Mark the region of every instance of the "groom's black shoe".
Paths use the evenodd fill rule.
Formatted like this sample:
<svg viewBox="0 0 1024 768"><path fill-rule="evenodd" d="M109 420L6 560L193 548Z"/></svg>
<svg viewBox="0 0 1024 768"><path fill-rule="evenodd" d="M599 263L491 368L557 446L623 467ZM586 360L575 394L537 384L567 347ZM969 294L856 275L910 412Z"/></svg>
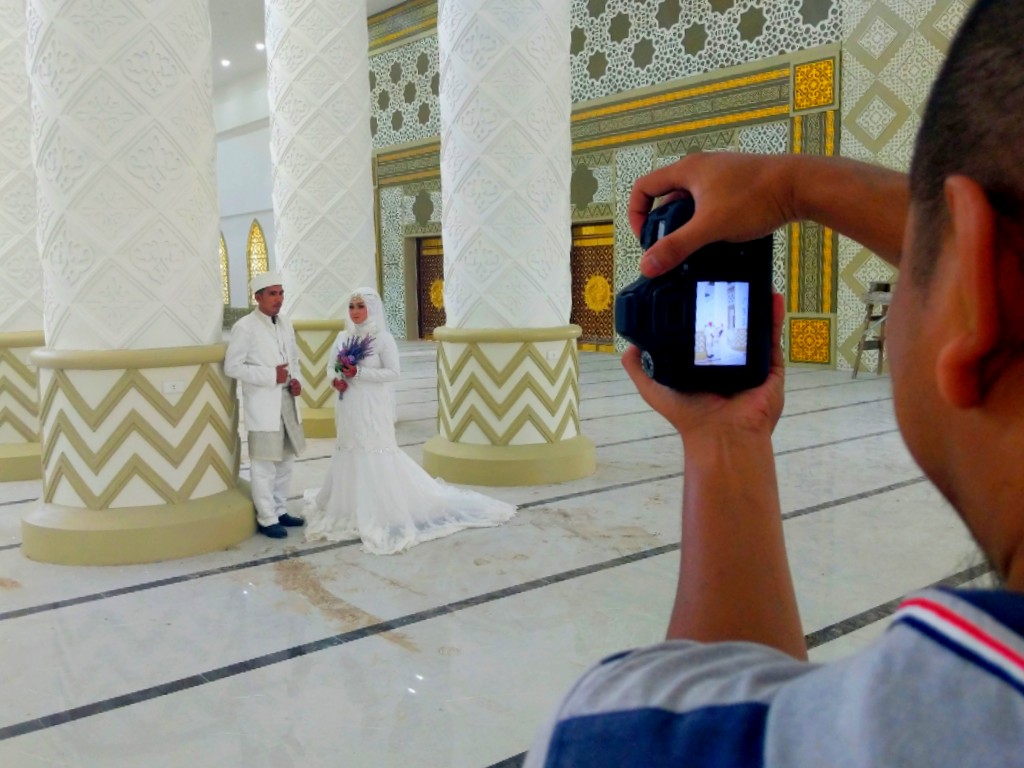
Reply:
<svg viewBox="0 0 1024 768"><path fill-rule="evenodd" d="M261 525L257 523L257 528L258 532L271 538L279 539L286 538L288 534L286 529L283 524L277 523L266 526Z"/></svg>
<svg viewBox="0 0 1024 768"><path fill-rule="evenodd" d="M284 513L278 517L278 522L281 526L290 527L302 527L306 522L304 518Z"/></svg>

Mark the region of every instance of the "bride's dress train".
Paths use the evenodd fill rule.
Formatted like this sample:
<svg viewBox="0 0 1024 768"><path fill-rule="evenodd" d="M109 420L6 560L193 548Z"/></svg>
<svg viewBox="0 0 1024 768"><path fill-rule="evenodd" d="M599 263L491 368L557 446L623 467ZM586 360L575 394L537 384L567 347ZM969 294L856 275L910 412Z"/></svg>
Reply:
<svg viewBox="0 0 1024 768"><path fill-rule="evenodd" d="M377 554L394 554L415 545L468 528L500 525L515 515L516 506L435 480L397 445L393 421L395 410L392 386L382 374L392 368L397 379L397 347L389 334L381 334L377 341L381 353L368 357L336 408L337 442L323 487L305 492L306 540L338 541L360 537L365 551Z"/></svg>

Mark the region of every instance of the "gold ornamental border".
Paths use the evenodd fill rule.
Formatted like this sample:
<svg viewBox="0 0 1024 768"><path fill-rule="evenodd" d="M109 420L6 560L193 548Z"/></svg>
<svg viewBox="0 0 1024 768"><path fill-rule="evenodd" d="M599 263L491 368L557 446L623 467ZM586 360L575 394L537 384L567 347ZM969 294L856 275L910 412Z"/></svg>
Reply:
<svg viewBox="0 0 1024 768"><path fill-rule="evenodd" d="M43 331L28 331L0 333L0 348L19 348L40 347L45 344L45 339Z"/></svg>
<svg viewBox="0 0 1024 768"><path fill-rule="evenodd" d="M559 341L579 338L583 332L580 326L568 326L533 328L484 328L470 329L441 326L434 329L435 340L453 343L489 342L498 343L528 343L546 341Z"/></svg>
<svg viewBox="0 0 1024 768"><path fill-rule="evenodd" d="M137 350L102 350L98 351L38 349L29 354L31 362L39 368L74 370L120 370L166 368L223 362L227 344L219 343L214 345L141 349Z"/></svg>
<svg viewBox="0 0 1024 768"><path fill-rule="evenodd" d="M632 143L677 135L683 133L745 122L761 121L772 117L787 116L791 113L788 105L779 105L717 117L678 123L595 139L580 141L573 144L573 152L579 152L595 148Z"/></svg>
<svg viewBox="0 0 1024 768"><path fill-rule="evenodd" d="M341 331L346 327L346 323L344 319L317 319L307 320L291 319L290 321L292 326L295 331Z"/></svg>
<svg viewBox="0 0 1024 768"><path fill-rule="evenodd" d="M787 79L790 75L790 68L786 66L780 68L747 76L728 79L705 85L684 88L674 91L621 102L610 105L582 110L572 115L572 121L576 122L635 110L653 106L660 106L687 98L736 89L740 87Z"/></svg>

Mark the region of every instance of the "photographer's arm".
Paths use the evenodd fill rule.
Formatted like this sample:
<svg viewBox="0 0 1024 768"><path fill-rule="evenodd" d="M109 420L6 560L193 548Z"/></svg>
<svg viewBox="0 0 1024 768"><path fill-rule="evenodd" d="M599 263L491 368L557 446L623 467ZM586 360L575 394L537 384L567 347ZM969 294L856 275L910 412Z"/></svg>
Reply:
<svg viewBox="0 0 1024 768"><path fill-rule="evenodd" d="M682 436L685 464L680 562L676 599L669 624L668 638L709 642L735 640L755 642L777 648L799 659L807 657L784 541L771 434L783 408L783 360L779 343L783 314L782 297L775 297L772 365L768 380L763 385L728 398L710 394L682 394L650 380L642 371L637 348L631 347L623 357L624 365L645 400L672 423Z"/></svg>
<svg viewBox="0 0 1024 768"><path fill-rule="evenodd" d="M907 175L865 163L845 159L792 155L767 155L715 153L689 155L636 181L629 202L630 223L637 234L656 197L686 192L694 196L696 212L689 222L654 245L644 256L640 266L644 274L652 277L678 264L683 258L707 243L720 240L741 242L766 235L789 222L811 219L859 242L894 265L898 264L909 200Z"/></svg>

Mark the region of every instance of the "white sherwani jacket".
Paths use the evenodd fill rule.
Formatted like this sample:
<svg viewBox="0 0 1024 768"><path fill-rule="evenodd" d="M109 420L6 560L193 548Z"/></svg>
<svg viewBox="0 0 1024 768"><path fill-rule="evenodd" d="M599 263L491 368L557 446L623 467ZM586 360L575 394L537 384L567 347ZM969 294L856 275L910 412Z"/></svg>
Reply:
<svg viewBox="0 0 1024 768"><path fill-rule="evenodd" d="M287 362L290 376L298 379L299 368L298 351L293 329L289 321L279 314L276 327L261 311L257 309L236 322L233 327L224 362L224 374L241 381L245 426L248 431L277 431L281 429L282 385L276 382L276 366Z"/></svg>

